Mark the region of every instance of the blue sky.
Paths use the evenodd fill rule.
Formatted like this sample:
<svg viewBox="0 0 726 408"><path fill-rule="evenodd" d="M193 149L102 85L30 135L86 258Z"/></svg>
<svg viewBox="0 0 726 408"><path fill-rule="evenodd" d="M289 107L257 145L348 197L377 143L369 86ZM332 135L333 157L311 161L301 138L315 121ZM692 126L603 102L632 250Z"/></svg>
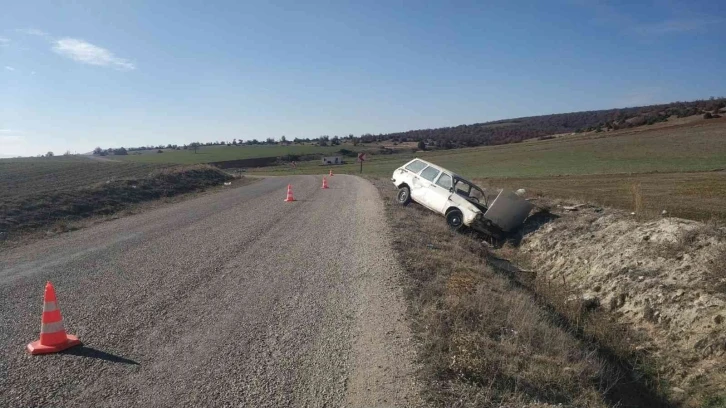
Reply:
<svg viewBox="0 0 726 408"><path fill-rule="evenodd" d="M25 0L4 3L0 17L0 155L33 155L48 152L88 152L96 146L109 147L275 137L308 137L387 132L454 125L531 115L629 106L726 95L726 2L619 1L465 2L257 2L102 1L40 2Z"/></svg>

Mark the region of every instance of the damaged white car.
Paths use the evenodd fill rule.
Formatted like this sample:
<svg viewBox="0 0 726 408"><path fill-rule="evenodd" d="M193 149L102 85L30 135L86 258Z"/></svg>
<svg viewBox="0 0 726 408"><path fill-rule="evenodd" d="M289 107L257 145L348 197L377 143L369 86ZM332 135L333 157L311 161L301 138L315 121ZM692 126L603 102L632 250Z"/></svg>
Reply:
<svg viewBox="0 0 726 408"><path fill-rule="evenodd" d="M485 191L466 179L450 171L421 159L415 158L393 172L392 181L398 189L397 201L404 206L414 201L435 212L444 215L449 226L454 229L459 229L465 226L496 238L502 238L522 225L533 205L518 195L508 190L502 190L489 206Z"/></svg>

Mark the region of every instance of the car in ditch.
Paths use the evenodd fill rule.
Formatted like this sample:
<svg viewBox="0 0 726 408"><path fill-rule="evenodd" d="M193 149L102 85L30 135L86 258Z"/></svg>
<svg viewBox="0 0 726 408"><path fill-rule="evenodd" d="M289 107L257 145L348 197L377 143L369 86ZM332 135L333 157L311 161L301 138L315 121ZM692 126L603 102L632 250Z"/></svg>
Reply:
<svg viewBox="0 0 726 408"><path fill-rule="evenodd" d="M489 204L485 190L457 174L420 158L415 158L394 171L391 180L398 189L397 200L401 205L406 205L413 201L445 217L449 226L456 230L466 227L498 239L503 238L521 226L533 207L531 203L510 190L501 190L494 200Z"/></svg>

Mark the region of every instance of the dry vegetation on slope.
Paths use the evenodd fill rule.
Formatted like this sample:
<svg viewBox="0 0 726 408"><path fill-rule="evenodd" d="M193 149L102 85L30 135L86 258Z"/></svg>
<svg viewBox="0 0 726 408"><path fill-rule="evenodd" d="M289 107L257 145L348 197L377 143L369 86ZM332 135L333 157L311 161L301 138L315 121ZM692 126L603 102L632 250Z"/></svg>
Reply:
<svg viewBox="0 0 726 408"><path fill-rule="evenodd" d="M98 181L92 184L52 189L52 182L44 181L48 187L30 191L24 190L15 194L6 194L0 197L0 230L5 240L5 234L30 231L51 226L55 229L61 231L68 229L68 223L92 216L113 214L134 204L166 197L171 197L219 185L232 179L230 175L210 166L204 165L155 170L142 176L123 178L114 178L104 181ZM35 185L43 185L43 181L39 180Z"/></svg>
<svg viewBox="0 0 726 408"><path fill-rule="evenodd" d="M614 342L629 336L626 328L609 323L598 311L590 311L583 302L565 302L564 292L550 286L549 291L537 290L528 274L508 273L491 265L487 248L474 238L449 231L442 218L414 204L404 209L393 201L394 191L387 181L379 180L377 184L385 202L387 214L396 232L394 244L400 255L400 261L408 273L405 284L409 301L409 309L421 347L420 355L424 368L421 376L427 387L427 398L437 406L457 407L508 406L512 407L587 406L670 406L659 393L657 381L647 372L635 368L624 358L631 357L629 348L613 349Z"/></svg>

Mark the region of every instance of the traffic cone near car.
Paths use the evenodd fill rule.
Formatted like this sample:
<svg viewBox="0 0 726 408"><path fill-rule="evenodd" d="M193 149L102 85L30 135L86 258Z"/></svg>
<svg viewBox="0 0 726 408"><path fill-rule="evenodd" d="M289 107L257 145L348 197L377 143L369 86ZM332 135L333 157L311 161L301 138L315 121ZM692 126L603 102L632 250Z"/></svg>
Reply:
<svg viewBox="0 0 726 408"><path fill-rule="evenodd" d="M285 200L285 202L289 202L296 201L293 196L292 188L290 184L288 184L287 189L287 196Z"/></svg>
<svg viewBox="0 0 726 408"><path fill-rule="evenodd" d="M328 189L329 188L328 185L327 180L324 176L323 178L322 187L320 188L324 189Z"/></svg>
<svg viewBox="0 0 726 408"><path fill-rule="evenodd" d="M59 352L74 346L82 344L76 336L66 334L61 314L58 305L54 288L51 282L47 282L45 287L43 311L41 322L40 340L27 344L27 350L33 355Z"/></svg>

